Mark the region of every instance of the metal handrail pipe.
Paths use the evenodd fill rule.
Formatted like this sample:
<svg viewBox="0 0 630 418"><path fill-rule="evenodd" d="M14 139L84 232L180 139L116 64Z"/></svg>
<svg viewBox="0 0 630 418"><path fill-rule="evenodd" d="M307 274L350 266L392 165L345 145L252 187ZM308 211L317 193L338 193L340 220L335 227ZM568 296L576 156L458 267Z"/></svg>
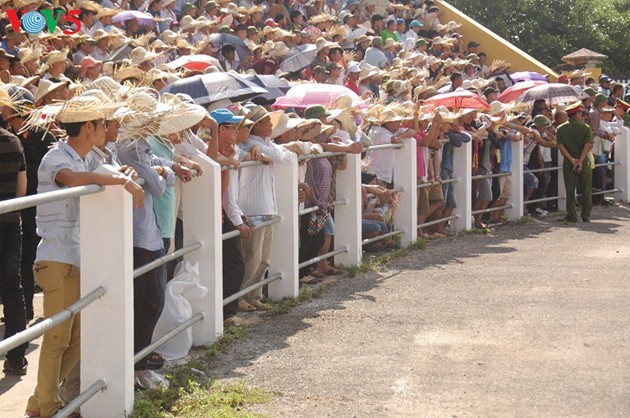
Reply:
<svg viewBox="0 0 630 418"><path fill-rule="evenodd" d="M134 354L134 364L136 363L158 348L165 344L177 335L189 328L196 323L204 319L205 317L205 311L200 311L192 316L191 318L176 327L157 340L153 342L138 352Z"/></svg>
<svg viewBox="0 0 630 418"><path fill-rule="evenodd" d="M617 161L616 162L612 161L614 162L598 163L593 165L594 168L601 167L606 167L610 165L614 166L617 165L622 165L622 163Z"/></svg>
<svg viewBox="0 0 630 418"><path fill-rule="evenodd" d="M262 222L259 224L251 228L252 231L268 226L272 225L281 221L281 217L277 215L274 215L270 220ZM235 230L223 234L222 239L223 241L236 237L240 235L240 231L239 230Z"/></svg>
<svg viewBox="0 0 630 418"><path fill-rule="evenodd" d="M525 201L524 204L529 204L540 203L550 201L566 199L566 196L551 196L553 197L548 197L530 200L529 201Z"/></svg>
<svg viewBox="0 0 630 418"><path fill-rule="evenodd" d="M554 171L559 171L563 169L563 167L559 166L555 166L557 167L549 167L534 169L524 170L523 172L524 174L531 173L536 173Z"/></svg>
<svg viewBox="0 0 630 418"><path fill-rule="evenodd" d="M304 209L299 211L298 214L300 216L314 212L320 209L319 208L318 206L311 206L313 207L306 208Z"/></svg>
<svg viewBox="0 0 630 418"><path fill-rule="evenodd" d="M303 262L299 264L298 265L299 270L300 269L326 259L335 255L336 255L347 252L349 248L345 247L339 249L332 251L331 251L322 255Z"/></svg>
<svg viewBox="0 0 630 418"><path fill-rule="evenodd" d="M432 187L437 185L453 183L460 181L460 179L458 178L455 178L451 179L446 179L440 182L436 181L435 182L418 184L417 187L419 189Z"/></svg>
<svg viewBox="0 0 630 418"><path fill-rule="evenodd" d="M107 379L101 378L91 385L83 392L81 393L75 398L55 414L53 418L66 418L70 416L84 404L93 397L99 392L107 388Z"/></svg>
<svg viewBox="0 0 630 418"><path fill-rule="evenodd" d="M315 154L308 154L300 155L298 158L299 161L309 160L314 159L325 158L337 156L341 156L346 155L346 152L321 152L323 153Z"/></svg>
<svg viewBox="0 0 630 418"><path fill-rule="evenodd" d="M104 186L97 185L91 184L93 185L87 185L74 187L62 190L47 192L39 194L16 198L0 202L0 214L16 211L44 204L77 197L99 193L104 190Z"/></svg>
<svg viewBox="0 0 630 418"><path fill-rule="evenodd" d="M472 181L483 179L494 178L511 176L513 172L509 172L505 173L495 173L491 174L483 175L472 176Z"/></svg>
<svg viewBox="0 0 630 418"><path fill-rule="evenodd" d="M404 192L405 190L405 188L403 187L399 187L397 188L393 188L389 190L391 192L389 193L393 193Z"/></svg>
<svg viewBox="0 0 630 418"><path fill-rule="evenodd" d="M432 221L431 221L416 225L418 229L435 225L452 220L456 219L460 219L458 215L453 215Z"/></svg>
<svg viewBox="0 0 630 418"><path fill-rule="evenodd" d="M383 144L381 145L373 145L365 148L364 151L373 151L389 149L399 149L403 148L404 144Z"/></svg>
<svg viewBox="0 0 630 418"><path fill-rule="evenodd" d="M38 338L51 329L54 328L75 315L101 297L106 294L108 288L105 283L98 287L65 309L35 325L4 340L0 341L0 356L11 350L23 344Z"/></svg>
<svg viewBox="0 0 630 418"><path fill-rule="evenodd" d="M362 246L366 245L388 238L392 236L399 235L405 232L404 230L396 230L374 237L368 239L362 240Z"/></svg>
<svg viewBox="0 0 630 418"><path fill-rule="evenodd" d="M277 273L273 275L244 289L243 289L236 293L228 297L223 300L223 307L230 303L235 301L251 292L268 284L274 281L282 278L282 273Z"/></svg>
<svg viewBox="0 0 630 418"><path fill-rule="evenodd" d="M239 164L239 170L240 168L244 168L262 165L265 164L261 161L244 161ZM221 171L225 171L236 170L235 166L230 165L228 166L221 166Z"/></svg>
<svg viewBox="0 0 630 418"><path fill-rule="evenodd" d="M592 196L608 194L622 192L620 191L622 190L614 188L616 189L605 190L591 193Z"/></svg>
<svg viewBox="0 0 630 418"><path fill-rule="evenodd" d="M471 211L471 215L476 215L481 214L494 212L503 210L508 209L512 209L514 205L507 205L503 206L495 207Z"/></svg>
<svg viewBox="0 0 630 418"><path fill-rule="evenodd" d="M190 253L196 251L202 247L202 242L196 242L194 243L168 254L154 260L153 261L135 269L134 268L133 277L136 278L171 261Z"/></svg>

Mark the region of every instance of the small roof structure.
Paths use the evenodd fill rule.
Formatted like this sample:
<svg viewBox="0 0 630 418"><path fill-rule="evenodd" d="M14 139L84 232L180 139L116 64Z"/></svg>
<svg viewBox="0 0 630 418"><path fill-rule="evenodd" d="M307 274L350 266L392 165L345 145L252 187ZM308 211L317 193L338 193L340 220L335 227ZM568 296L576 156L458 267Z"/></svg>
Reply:
<svg viewBox="0 0 630 418"><path fill-rule="evenodd" d="M600 53L595 52L585 48L583 48L570 54L566 55L561 58L565 62L570 63L574 65L582 65L590 61L601 62L609 58L608 56Z"/></svg>

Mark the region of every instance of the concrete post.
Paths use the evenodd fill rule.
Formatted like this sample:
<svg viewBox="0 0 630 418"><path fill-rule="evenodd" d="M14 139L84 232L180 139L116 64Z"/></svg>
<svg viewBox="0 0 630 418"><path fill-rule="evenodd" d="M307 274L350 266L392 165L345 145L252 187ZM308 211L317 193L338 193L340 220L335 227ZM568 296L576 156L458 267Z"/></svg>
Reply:
<svg viewBox="0 0 630 418"><path fill-rule="evenodd" d="M453 163L454 170L453 174L454 178L459 178L458 182L453 183L455 190L455 195L458 207L454 209L453 214L460 217L452 221L455 232L472 229L472 140L458 148L454 148Z"/></svg>
<svg viewBox="0 0 630 418"><path fill-rule="evenodd" d="M203 168L203 175L183 185L182 190L182 200L184 235L184 247L197 242L201 242L203 247L185 256L192 263L199 263L199 283L209 289L205 297L191 301L193 312L205 311L206 315L204 319L192 326L193 342L194 346L205 345L214 342L223 331L223 310L222 263L221 192L221 170L219 165L207 157L202 155L192 158Z"/></svg>
<svg viewBox="0 0 630 418"><path fill-rule="evenodd" d="M512 206L512 208L505 211L509 221L513 221L517 220L523 216L524 196L523 178L524 174L524 145L522 140L517 142L511 141L512 161L511 167L512 195L511 199L508 200L507 204Z"/></svg>
<svg viewBox="0 0 630 418"><path fill-rule="evenodd" d="M414 243L417 239L417 181L416 142L415 138L407 138L403 140L403 148L394 150L394 187L397 188L401 187L405 190L400 194L399 205L396 210L394 216L394 228L406 231L400 235L402 247L406 247Z"/></svg>
<svg viewBox="0 0 630 418"><path fill-rule="evenodd" d="M347 247L349 251L336 256L337 263L346 266L356 265L360 264L362 258L361 211L361 162L359 154L346 154L347 168L344 170L337 171L336 180L336 200L346 199L346 205L335 206L335 249Z"/></svg>
<svg viewBox="0 0 630 418"><path fill-rule="evenodd" d="M614 187L621 190L616 196L622 201L627 202L630 200L630 149L630 144L627 142L630 141L630 129L624 127L622 133L616 136L614 144L615 150L615 162L619 162L622 164L614 166Z"/></svg>
<svg viewBox="0 0 630 418"><path fill-rule="evenodd" d="M107 381L107 388L96 395L82 407L83 416L99 418L124 417L131 413L134 400L134 359L133 312L133 241L132 196L119 186L110 186L100 193L82 197L80 201L81 283L81 295L85 296L103 283L107 284L107 294L81 312L81 387L82 391L102 377Z"/></svg>
<svg viewBox="0 0 630 418"><path fill-rule="evenodd" d="M268 294L271 300L279 300L286 297L297 297L299 290L298 259L299 261L299 239L298 185L297 156L294 155L290 165L273 164L276 202L278 211L282 221L273 225L273 244L269 276L280 272L284 275L281 280L276 280L268 285Z"/></svg>

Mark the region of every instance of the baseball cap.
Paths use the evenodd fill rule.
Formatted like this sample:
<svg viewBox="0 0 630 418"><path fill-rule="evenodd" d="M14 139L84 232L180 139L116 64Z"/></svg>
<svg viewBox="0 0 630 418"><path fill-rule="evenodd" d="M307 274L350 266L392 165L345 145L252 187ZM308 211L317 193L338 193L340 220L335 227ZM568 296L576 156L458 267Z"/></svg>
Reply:
<svg viewBox="0 0 630 418"><path fill-rule="evenodd" d="M467 48L476 47L480 47L478 46L482 45L474 41L470 41L472 42L469 42L467 46L469 47Z"/></svg>
<svg viewBox="0 0 630 418"><path fill-rule="evenodd" d="M235 124L239 123L243 120L243 116L235 116L232 112L225 108L221 108L211 111L210 116L216 121L218 125L229 124Z"/></svg>
<svg viewBox="0 0 630 418"><path fill-rule="evenodd" d="M410 28L419 27L423 27L423 25L420 21L416 20L412 20L410 23Z"/></svg>

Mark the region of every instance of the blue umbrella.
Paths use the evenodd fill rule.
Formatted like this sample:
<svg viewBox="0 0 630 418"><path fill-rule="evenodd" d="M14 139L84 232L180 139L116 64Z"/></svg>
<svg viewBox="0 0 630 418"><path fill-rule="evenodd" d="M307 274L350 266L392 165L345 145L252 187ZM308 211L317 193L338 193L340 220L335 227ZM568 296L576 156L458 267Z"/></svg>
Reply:
<svg viewBox="0 0 630 418"><path fill-rule="evenodd" d="M166 86L161 91L162 94L168 92L174 94L181 93L186 94L193 98L195 104L202 105L208 105L222 99L228 99L234 102L246 100L262 94L268 93L267 90L245 79L240 75L234 72L219 72L194 76L182 79Z"/></svg>

